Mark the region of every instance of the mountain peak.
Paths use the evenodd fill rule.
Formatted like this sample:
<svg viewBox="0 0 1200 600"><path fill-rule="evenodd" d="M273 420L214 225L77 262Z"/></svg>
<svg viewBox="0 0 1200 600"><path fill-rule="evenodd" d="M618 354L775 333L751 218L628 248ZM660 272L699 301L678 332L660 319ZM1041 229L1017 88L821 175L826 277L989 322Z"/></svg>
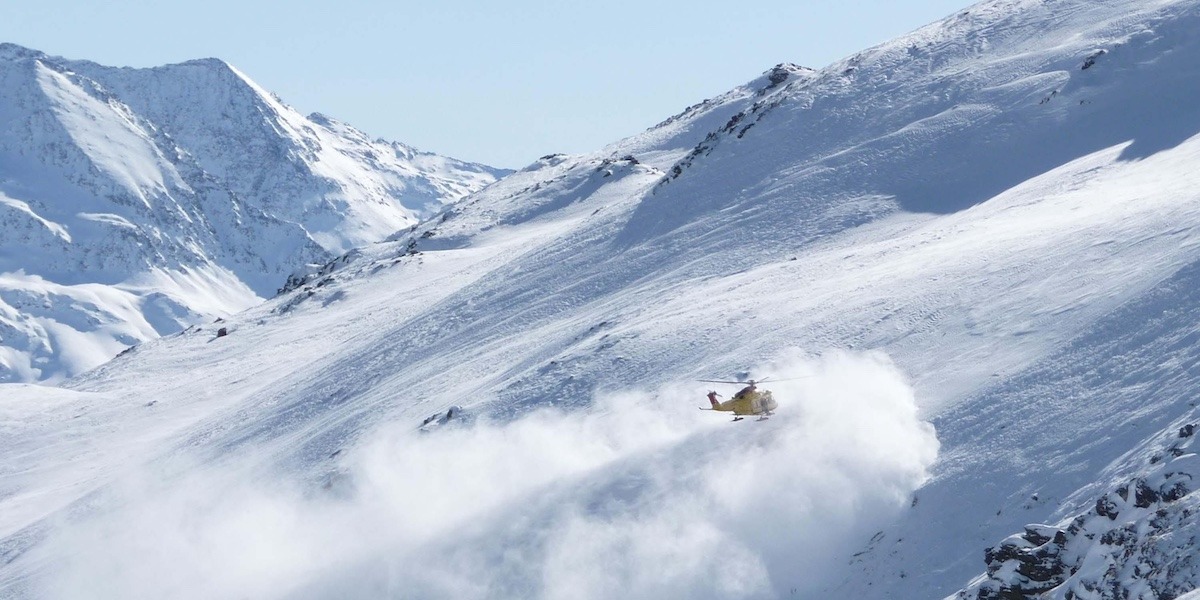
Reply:
<svg viewBox="0 0 1200 600"><path fill-rule="evenodd" d="M12 43L4 42L0 44L0 60L14 61L43 58L47 56L43 52L18 45Z"/></svg>
<svg viewBox="0 0 1200 600"><path fill-rule="evenodd" d="M227 61L214 57L210 57L206 58L193 59L172 65L167 65L167 67L174 66L202 66L217 69L232 69L232 67Z"/></svg>
<svg viewBox="0 0 1200 600"><path fill-rule="evenodd" d="M207 58L151 68L116 67L52 57L10 43L0 45L0 68L28 73L0 78L0 113L6 120L0 138L0 273L22 271L30 278L0 281L0 332L6 332L0 342L0 380L56 380L95 366L125 347L206 319L246 308L278 288L295 268L380 240L495 180L502 172L445 157L407 154L331 118L308 120L224 60ZM109 323L112 327L79 326L96 350L69 361L56 353L67 344L57 339L51 323ZM119 285L132 280L153 282L114 292L115 303L73 301L87 294L77 285ZM55 307L45 314L13 309L12 299Z"/></svg>
<svg viewBox="0 0 1200 600"><path fill-rule="evenodd" d="M765 79L769 85L761 91L779 86L798 75L803 75L815 73L815 69L788 62L784 62L776 65L763 73L761 77Z"/></svg>

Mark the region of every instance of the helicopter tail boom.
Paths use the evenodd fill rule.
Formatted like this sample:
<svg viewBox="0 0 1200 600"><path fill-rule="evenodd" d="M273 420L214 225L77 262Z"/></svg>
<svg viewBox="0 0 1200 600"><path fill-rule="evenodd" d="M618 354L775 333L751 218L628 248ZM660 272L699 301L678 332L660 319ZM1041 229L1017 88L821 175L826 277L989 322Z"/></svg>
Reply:
<svg viewBox="0 0 1200 600"><path fill-rule="evenodd" d="M720 403L717 399L718 394L714 391L710 391L707 396L710 401L713 410L720 410Z"/></svg>

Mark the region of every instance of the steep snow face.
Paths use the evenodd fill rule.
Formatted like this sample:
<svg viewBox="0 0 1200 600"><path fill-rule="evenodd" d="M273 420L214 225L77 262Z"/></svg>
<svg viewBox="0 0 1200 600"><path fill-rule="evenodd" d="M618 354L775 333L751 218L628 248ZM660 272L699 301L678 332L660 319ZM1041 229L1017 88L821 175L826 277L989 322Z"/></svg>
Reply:
<svg viewBox="0 0 1200 600"><path fill-rule="evenodd" d="M418 152L403 145L371 140L349 126L318 116L306 120L225 63L212 59L153 69L116 69L50 57L11 44L0 47L0 89L6 90L0 110L0 269L0 380L54 380L93 367L127 346L193 323L241 310L272 294L293 271L309 263L322 262L352 246L374 242L494 180L502 171Z"/></svg>
<svg viewBox="0 0 1200 600"><path fill-rule="evenodd" d="M1190 563L1159 560L1183 552L1193 527L1190 442L1168 437L1195 420L1200 249L1200 125L1200 1L1112 2L993 1L816 72L781 65L758 80L590 156L548 155L414 227L292 278L281 296L224 321L146 343L47 395L55 410L37 413L38 389L15 388L10 429L31 472L5 476L1 588L15 597L160 596L370 597L657 596L683 589L688 597L935 598L1051 582L1062 594L1097 588L1173 593L1193 584ZM734 423L694 408L708 387L693 380L774 376L780 411L769 420ZM1049 575L1022 566L1053 554L1061 559ZM1157 499L1138 500L1139 480Z"/></svg>
<svg viewBox="0 0 1200 600"><path fill-rule="evenodd" d="M505 171L419 152L404 145L371 139L354 128L319 114L305 118L230 65L214 58L149 69L116 69L83 62L73 62L70 67L101 83L140 115L146 116L193 156L203 169L227 185L239 198L282 220L299 224L326 249L337 254L381 239L496 179Z"/></svg>
<svg viewBox="0 0 1200 600"><path fill-rule="evenodd" d="M1175 145L1199 131L1200 123L1188 108L1196 90L1188 45L1191 20L1177 3L1106 2L1089 4L1024 1L980 4L944 21L854 56L791 83L767 101L733 116L721 133L680 162L668 185L639 211L642 218L661 222L657 227L643 228L640 240L674 231L691 220L705 222L691 233L696 239L753 209L757 217L769 212L780 227L754 235L768 241L817 210L852 211L845 217L851 224L891 210L944 214L963 210L1050 169L1104 148L1131 142L1120 158L1133 161ZM732 189L728 177L734 174L749 187ZM675 209L685 199L688 210Z"/></svg>

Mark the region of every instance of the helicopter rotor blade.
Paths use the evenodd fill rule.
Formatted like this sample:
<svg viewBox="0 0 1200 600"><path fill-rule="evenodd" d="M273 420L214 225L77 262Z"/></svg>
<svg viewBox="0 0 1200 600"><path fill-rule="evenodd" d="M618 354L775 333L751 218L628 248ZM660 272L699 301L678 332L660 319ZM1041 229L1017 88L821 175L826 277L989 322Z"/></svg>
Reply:
<svg viewBox="0 0 1200 600"><path fill-rule="evenodd" d="M811 375L807 376L781 379L769 377L760 379L750 379L739 381L717 380L696 380L700 382L713 383L740 385L754 385L766 383L772 383L792 381L803 379L811 378Z"/></svg>

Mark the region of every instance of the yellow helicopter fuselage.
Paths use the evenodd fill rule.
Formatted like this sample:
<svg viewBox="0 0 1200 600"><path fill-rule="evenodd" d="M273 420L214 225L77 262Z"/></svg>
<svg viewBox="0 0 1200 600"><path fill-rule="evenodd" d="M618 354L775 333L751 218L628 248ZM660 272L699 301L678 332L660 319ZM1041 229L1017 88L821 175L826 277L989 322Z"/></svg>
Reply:
<svg viewBox="0 0 1200 600"><path fill-rule="evenodd" d="M744 389L736 394L730 399L713 405L712 409L717 411L732 412L735 416L752 415L761 415L775 410L778 406L770 391L766 390L761 391Z"/></svg>

